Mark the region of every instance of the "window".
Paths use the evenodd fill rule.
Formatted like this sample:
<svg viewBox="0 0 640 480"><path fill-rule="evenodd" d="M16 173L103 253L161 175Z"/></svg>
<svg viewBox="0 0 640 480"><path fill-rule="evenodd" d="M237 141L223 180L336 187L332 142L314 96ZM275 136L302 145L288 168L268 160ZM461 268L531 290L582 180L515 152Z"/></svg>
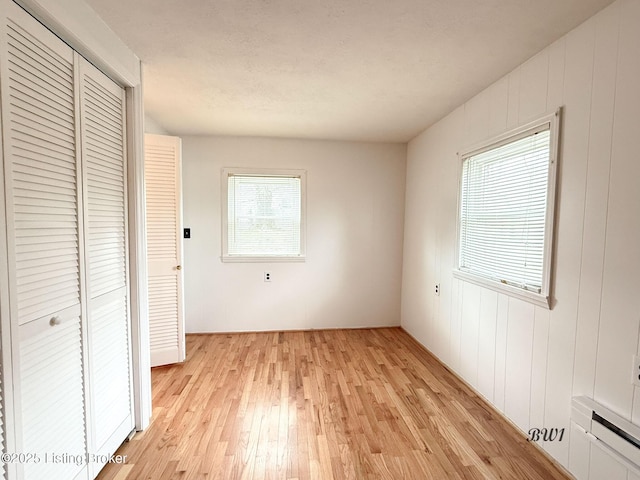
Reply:
<svg viewBox="0 0 640 480"><path fill-rule="evenodd" d="M223 205L223 248L222 261L305 261L305 194L306 172L302 170L229 169L223 169L222 179Z"/></svg>
<svg viewBox="0 0 640 480"><path fill-rule="evenodd" d="M559 112L498 138L489 144L462 155L462 173L460 193L458 267L455 276L508 293L540 305L549 306L551 264L557 157Z"/></svg>

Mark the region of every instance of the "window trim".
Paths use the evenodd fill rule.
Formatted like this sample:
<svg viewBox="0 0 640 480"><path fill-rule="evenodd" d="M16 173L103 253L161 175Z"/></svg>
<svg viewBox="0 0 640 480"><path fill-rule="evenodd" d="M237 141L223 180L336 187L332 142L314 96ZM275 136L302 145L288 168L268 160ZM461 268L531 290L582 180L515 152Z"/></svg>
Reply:
<svg viewBox="0 0 640 480"><path fill-rule="evenodd" d="M557 167L559 159L560 131L562 108L560 107L554 112L543 116L531 122L467 149L459 153L458 194L456 233L456 265L453 272L455 278L473 283L546 308L552 309L552 294L551 289L553 277L553 266L554 254L556 201L558 185L557 178ZM546 129L547 124L550 132L549 165L547 184L547 197L545 217L545 234L543 252L543 266L541 290L539 293L527 290L478 275L460 269L460 249L462 186L462 167L465 160L470 157L499 147Z"/></svg>
<svg viewBox="0 0 640 480"><path fill-rule="evenodd" d="M221 261L232 263L266 263L289 262L306 262L306 170L300 169L282 169L239 167L226 167L221 170L221 198L222 222L221 226L222 242L222 248ZM300 255L262 255L228 254L228 178L234 175L240 175L262 177L287 177L300 178Z"/></svg>

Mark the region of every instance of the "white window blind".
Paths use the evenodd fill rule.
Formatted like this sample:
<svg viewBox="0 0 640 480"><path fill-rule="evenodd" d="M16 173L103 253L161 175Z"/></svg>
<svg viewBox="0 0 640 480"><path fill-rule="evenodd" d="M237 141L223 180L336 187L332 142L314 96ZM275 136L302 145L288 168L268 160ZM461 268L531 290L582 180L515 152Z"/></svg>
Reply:
<svg viewBox="0 0 640 480"><path fill-rule="evenodd" d="M545 278L545 238L546 234L551 136L550 125L546 123L535 130L512 138L496 146L464 158L461 189L459 269L468 273L537 293L541 292Z"/></svg>
<svg viewBox="0 0 640 480"><path fill-rule="evenodd" d="M228 177L227 254L242 256L301 256L301 222L302 184L300 176L230 174Z"/></svg>

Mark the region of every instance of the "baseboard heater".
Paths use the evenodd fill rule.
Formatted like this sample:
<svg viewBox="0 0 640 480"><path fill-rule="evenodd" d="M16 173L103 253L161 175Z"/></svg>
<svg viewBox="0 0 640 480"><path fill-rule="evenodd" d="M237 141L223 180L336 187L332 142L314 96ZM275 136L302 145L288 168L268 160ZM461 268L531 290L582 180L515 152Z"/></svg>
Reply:
<svg viewBox="0 0 640 480"><path fill-rule="evenodd" d="M632 423L591 399L587 397L581 396L572 398L572 409L571 420L583 429L586 433L591 435L634 464L640 467L640 427Z"/></svg>

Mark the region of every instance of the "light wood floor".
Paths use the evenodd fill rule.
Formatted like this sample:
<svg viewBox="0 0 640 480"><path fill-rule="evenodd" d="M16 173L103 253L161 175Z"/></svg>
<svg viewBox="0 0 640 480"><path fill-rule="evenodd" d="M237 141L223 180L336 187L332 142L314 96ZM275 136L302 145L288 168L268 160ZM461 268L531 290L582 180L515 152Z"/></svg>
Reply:
<svg viewBox="0 0 640 480"><path fill-rule="evenodd" d="M188 335L186 363L152 370L154 408L151 426L117 451L128 458L124 465L108 465L98 478L102 480L183 479L391 479L527 479L546 480L567 478L506 422L399 328L244 334Z"/></svg>

